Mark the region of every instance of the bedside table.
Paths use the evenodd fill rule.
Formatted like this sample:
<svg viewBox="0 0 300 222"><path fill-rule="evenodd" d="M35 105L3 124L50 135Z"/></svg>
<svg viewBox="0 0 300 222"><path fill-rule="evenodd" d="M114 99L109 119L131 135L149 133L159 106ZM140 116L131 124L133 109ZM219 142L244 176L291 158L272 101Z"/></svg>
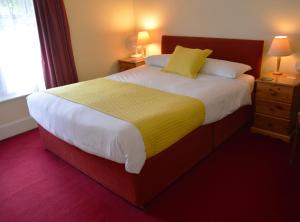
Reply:
<svg viewBox="0 0 300 222"><path fill-rule="evenodd" d="M123 71L137 67L145 64L145 62L143 58L127 58L119 60L119 70L120 72Z"/></svg>
<svg viewBox="0 0 300 222"><path fill-rule="evenodd" d="M295 130L295 125L297 114L300 108L300 75L290 74L274 75L271 73L266 74L262 77L272 78L272 80L268 81L261 78L256 80L255 110L254 126L251 129L252 132L259 133L277 138L278 138L284 141L289 142Z"/></svg>

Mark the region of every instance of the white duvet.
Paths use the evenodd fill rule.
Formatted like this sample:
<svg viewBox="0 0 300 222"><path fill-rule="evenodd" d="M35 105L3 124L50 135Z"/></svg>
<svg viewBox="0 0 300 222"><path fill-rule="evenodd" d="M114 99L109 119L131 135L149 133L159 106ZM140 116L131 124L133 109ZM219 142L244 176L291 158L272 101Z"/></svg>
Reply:
<svg viewBox="0 0 300 222"><path fill-rule="evenodd" d="M132 124L84 106L44 92L32 94L26 98L31 116L44 128L56 136L88 153L92 154L120 163L125 163L125 168L128 172L138 174L141 170L146 159L145 149L142 137L138 129ZM105 78L120 81L129 82L157 89L182 95L190 96L200 100L204 103L206 110L206 115L204 124L215 122L232 113L240 107L246 105L251 104L251 93L254 83L254 79L252 76L243 74L238 79L229 79L214 75L202 74L195 80L173 74L163 72L157 67L145 65L134 69L112 75Z"/></svg>

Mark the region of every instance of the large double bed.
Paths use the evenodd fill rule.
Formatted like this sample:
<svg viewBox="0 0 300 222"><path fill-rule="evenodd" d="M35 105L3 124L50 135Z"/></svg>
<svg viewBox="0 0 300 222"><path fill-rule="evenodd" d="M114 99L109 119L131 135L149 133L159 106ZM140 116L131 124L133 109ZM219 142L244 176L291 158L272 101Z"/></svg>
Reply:
<svg viewBox="0 0 300 222"><path fill-rule="evenodd" d="M40 132L46 148L64 160L136 206L143 206L156 195L180 176L209 154L219 145L231 136L251 119L252 115L251 97L255 78L259 76L262 56L263 41L212 38L169 36L162 36L162 54L171 54L177 45L193 48L208 48L213 50L211 58L227 60L246 64L252 67L251 71L234 79L230 79L203 73L196 80L161 71L161 67L146 65L106 77L110 80L129 83L162 91L191 97L201 101L205 104L206 114L203 124L161 152L148 158L145 153L145 147L139 131L135 125L123 120L95 110L89 107L43 92L28 96L28 102L30 113L39 124Z"/></svg>

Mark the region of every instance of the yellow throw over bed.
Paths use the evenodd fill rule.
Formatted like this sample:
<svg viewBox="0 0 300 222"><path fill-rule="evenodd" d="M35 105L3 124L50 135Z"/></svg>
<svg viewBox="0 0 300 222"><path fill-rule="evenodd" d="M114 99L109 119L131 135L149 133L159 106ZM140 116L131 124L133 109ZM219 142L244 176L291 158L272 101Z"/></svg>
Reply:
<svg viewBox="0 0 300 222"><path fill-rule="evenodd" d="M205 116L205 108L202 102L191 97L179 95L141 86L134 84L111 80L103 78L99 78L93 80L82 82L61 87L53 88L46 91L48 93L61 97L70 101L84 105L101 112L126 121L131 123L137 127L142 135L146 150L147 158L152 157L170 146L198 127L203 123Z"/></svg>

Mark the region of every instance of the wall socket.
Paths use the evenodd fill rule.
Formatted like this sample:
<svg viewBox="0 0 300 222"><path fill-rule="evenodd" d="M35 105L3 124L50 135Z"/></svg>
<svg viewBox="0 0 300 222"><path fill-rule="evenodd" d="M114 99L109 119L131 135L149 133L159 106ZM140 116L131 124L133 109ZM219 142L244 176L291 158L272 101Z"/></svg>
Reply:
<svg viewBox="0 0 300 222"><path fill-rule="evenodd" d="M297 61L295 67L298 72L300 72L300 61Z"/></svg>

